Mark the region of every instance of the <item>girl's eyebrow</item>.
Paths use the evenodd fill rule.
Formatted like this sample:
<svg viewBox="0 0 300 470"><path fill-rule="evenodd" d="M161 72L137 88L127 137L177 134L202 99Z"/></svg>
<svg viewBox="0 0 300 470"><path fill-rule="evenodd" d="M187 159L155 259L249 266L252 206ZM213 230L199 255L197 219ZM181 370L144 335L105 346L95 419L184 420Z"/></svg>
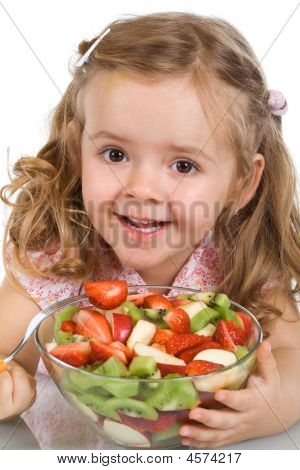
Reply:
<svg viewBox="0 0 300 470"><path fill-rule="evenodd" d="M189 152L198 155L196 156L202 157L212 162L212 163L216 163L214 158L210 155L206 153L198 146L187 145L183 145L169 144L167 147L172 150L180 152ZM127 138L105 130L101 130L89 136L89 140L95 139L99 137L103 137L112 138L123 142L129 144L131 143L131 140Z"/></svg>

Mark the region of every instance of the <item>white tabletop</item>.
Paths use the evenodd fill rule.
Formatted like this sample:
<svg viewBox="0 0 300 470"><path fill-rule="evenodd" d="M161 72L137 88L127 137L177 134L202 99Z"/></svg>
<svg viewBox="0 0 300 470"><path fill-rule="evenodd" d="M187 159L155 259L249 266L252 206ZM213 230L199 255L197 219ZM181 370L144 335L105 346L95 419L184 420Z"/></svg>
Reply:
<svg viewBox="0 0 300 470"><path fill-rule="evenodd" d="M300 420L295 425L287 430L287 431L273 436L245 441L240 443L226 446L219 449L248 450L294 450L300 448ZM22 418L18 418L11 421L0 423L0 449L4 450L29 449L40 449L38 443L25 423ZM111 449L123 449L122 447L112 446ZM181 449L192 449L194 448L182 446Z"/></svg>

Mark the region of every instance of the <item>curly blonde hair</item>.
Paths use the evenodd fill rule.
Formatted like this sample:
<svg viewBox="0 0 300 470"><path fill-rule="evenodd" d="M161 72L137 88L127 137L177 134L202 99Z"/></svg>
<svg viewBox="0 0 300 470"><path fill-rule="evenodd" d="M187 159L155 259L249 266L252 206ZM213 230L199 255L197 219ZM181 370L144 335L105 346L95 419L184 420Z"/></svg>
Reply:
<svg viewBox="0 0 300 470"><path fill-rule="evenodd" d="M138 79L153 81L189 75L195 88L204 99L207 118L222 116L218 124L224 128L224 144L229 146L236 156L238 184L234 185L232 200L220 214L215 225L215 238L220 260L218 272L223 278L217 289L248 308L262 322L281 316L281 311L265 302L261 288L270 278L279 280L272 289L281 290L291 297L299 291L300 244L299 239L300 229L299 204L296 193L296 173L292 159L282 137L281 117L272 115L267 107L268 87L260 64L250 45L240 32L228 22L220 18L200 16L181 12L166 12L143 15L114 21L109 24L110 31L97 46L84 66L71 68L72 80L56 108L52 119L49 139L35 157L22 156L13 167L14 179L1 189L0 195L3 202L13 208L6 227L3 247L4 263L7 275L6 252L8 239L14 244L14 260L26 271L39 276L57 275L82 280L91 273L99 259L95 247L105 244L90 222L83 205L81 186L81 167L79 147L84 124L78 97L95 74L102 71L125 71ZM254 153L261 153L265 160L265 167L255 195L236 215L233 208L235 198L247 187L254 169L253 158ZM44 250L49 253L58 246L63 250L60 260L44 271L36 268L28 256L28 250ZM78 49L80 55L84 54L97 38L80 42ZM71 121L76 124L77 132L71 132L68 125ZM9 200L19 190L15 203Z"/></svg>

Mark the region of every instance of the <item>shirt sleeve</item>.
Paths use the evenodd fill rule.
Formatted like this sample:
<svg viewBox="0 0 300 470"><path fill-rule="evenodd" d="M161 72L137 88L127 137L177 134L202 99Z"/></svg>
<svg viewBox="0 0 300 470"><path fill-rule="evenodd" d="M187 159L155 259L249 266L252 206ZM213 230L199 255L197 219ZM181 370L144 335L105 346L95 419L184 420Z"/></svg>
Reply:
<svg viewBox="0 0 300 470"><path fill-rule="evenodd" d="M19 268L13 260L13 243L9 242L7 246L6 258L7 266L9 270L21 285L34 302L39 305L42 310L48 307L52 304L65 299L71 296L75 296L79 295L80 290L82 283L80 280L73 280L69 278L56 276L46 277L41 277L26 273L26 271ZM46 254L42 251L31 251L28 253L30 259L36 267L43 270L51 267L56 262L60 259L61 251L59 248L57 251L51 254Z"/></svg>

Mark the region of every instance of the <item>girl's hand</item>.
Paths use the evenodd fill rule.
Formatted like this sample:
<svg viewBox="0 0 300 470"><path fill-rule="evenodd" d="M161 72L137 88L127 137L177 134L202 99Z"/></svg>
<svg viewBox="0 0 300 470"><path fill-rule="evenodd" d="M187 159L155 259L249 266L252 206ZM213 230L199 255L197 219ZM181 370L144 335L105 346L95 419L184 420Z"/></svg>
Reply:
<svg viewBox="0 0 300 470"><path fill-rule="evenodd" d="M14 361L10 361L8 366L0 373L0 422L9 420L19 415L33 404L36 396L36 380L22 367Z"/></svg>
<svg viewBox="0 0 300 470"><path fill-rule="evenodd" d="M186 424L181 427L179 433L183 437L182 444L198 448L218 448L222 446L252 438L279 433L285 429L282 407L283 401L280 384L280 377L275 360L271 351L271 344L265 340L257 350L257 367L256 372L250 375L245 389L235 391L225 390L219 390L215 395L215 399L224 404L227 408L216 410L206 409L199 407L192 409L189 414L190 419L195 420L202 424Z"/></svg>

